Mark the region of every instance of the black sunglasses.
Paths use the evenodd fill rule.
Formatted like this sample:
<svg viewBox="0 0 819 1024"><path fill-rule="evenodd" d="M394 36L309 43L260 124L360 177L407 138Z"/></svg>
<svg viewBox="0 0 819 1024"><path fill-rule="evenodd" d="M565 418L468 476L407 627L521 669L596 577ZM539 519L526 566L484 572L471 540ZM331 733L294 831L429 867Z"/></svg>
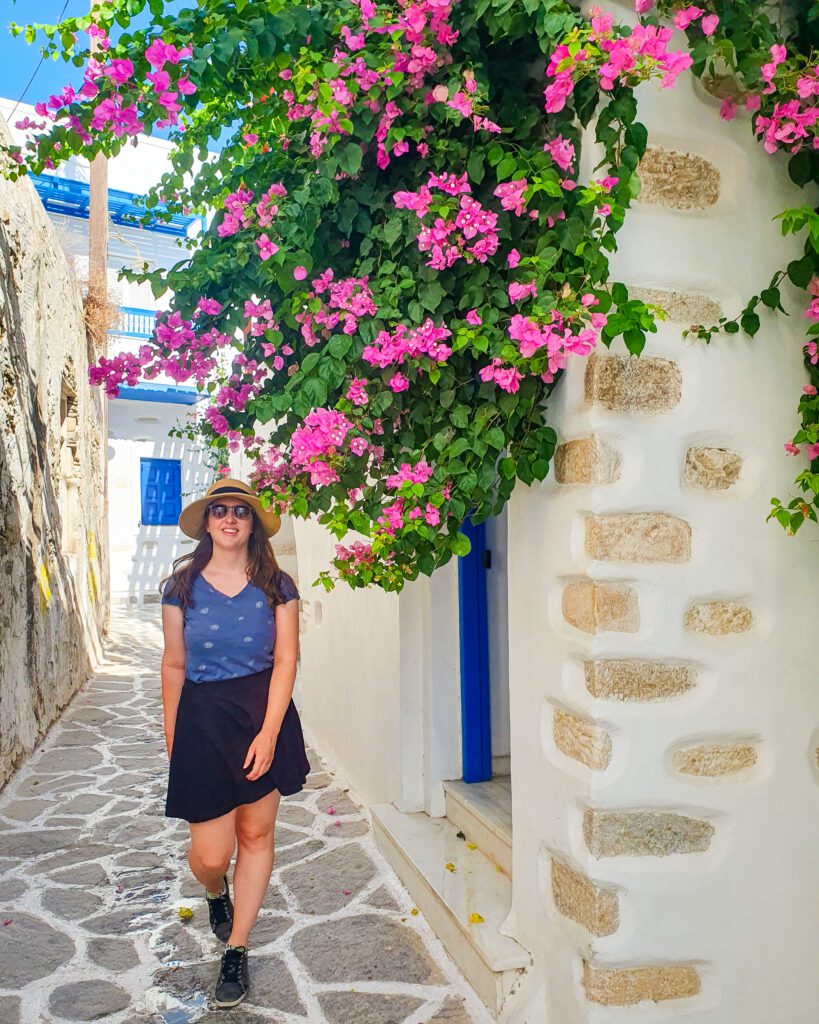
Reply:
<svg viewBox="0 0 819 1024"><path fill-rule="evenodd" d="M223 504L213 504L206 507L206 513L211 515L216 519L222 519L226 517L229 511L232 512L237 520L245 520L251 518L252 510L248 505L227 506Z"/></svg>

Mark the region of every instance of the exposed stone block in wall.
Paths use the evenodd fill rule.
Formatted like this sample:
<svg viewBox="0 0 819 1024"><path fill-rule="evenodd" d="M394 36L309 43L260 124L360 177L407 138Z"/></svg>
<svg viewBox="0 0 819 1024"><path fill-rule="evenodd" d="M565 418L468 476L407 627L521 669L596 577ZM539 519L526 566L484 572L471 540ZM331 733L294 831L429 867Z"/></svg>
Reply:
<svg viewBox="0 0 819 1024"><path fill-rule="evenodd" d="M611 659L584 662L584 669L587 689L595 698L628 701L653 701L673 698L690 690L696 683L696 671L689 665L637 659Z"/></svg>
<svg viewBox="0 0 819 1024"><path fill-rule="evenodd" d="M744 632L750 629L753 623L753 616L751 610L741 603L726 601L713 601L694 604L686 611L684 619L686 628L691 631L717 636Z"/></svg>
<svg viewBox="0 0 819 1024"><path fill-rule="evenodd" d="M742 465L742 457L736 452L725 448L697 446L689 448L686 456L683 475L686 483L693 487L711 490L724 490L729 488L737 481Z"/></svg>
<svg viewBox="0 0 819 1024"><path fill-rule="evenodd" d="M617 1006L628 1006L644 1001L661 1001L692 997L700 992L700 980L696 969L688 965L652 966L628 969L597 969L585 961L583 983L588 1000L604 1005Z"/></svg>
<svg viewBox="0 0 819 1024"><path fill-rule="evenodd" d="M555 479L562 484L607 484L616 481L620 474L620 456L616 450L599 437L593 435L589 437L567 442L558 446L555 455Z"/></svg>
<svg viewBox="0 0 819 1024"><path fill-rule="evenodd" d="M580 762L594 770L603 770L608 766L611 756L611 738L604 730L588 720L556 708L553 719L553 735L556 746L563 754Z"/></svg>
<svg viewBox="0 0 819 1024"><path fill-rule="evenodd" d="M653 288L631 287L629 291L629 296L649 304L662 307L668 315L669 322L689 325L714 323L723 315L720 304L706 295Z"/></svg>
<svg viewBox="0 0 819 1024"><path fill-rule="evenodd" d="M684 774L707 777L718 777L734 773L753 766L757 761L757 752L753 745L725 743L726 744L702 744L676 751L673 756L672 762L675 770Z"/></svg>
<svg viewBox="0 0 819 1024"><path fill-rule="evenodd" d="M680 210L706 209L714 205L720 197L721 177L719 170L707 160L701 157L655 146L649 146L637 170L641 181L640 202L649 205L657 205Z"/></svg>
<svg viewBox="0 0 819 1024"><path fill-rule="evenodd" d="M715 828L707 821L693 818L671 811L631 811L587 809L584 813L583 830L586 844L594 857L631 856L663 856L704 852L709 848Z"/></svg>
<svg viewBox="0 0 819 1024"><path fill-rule="evenodd" d="M617 929L619 922L619 914L616 890L596 886L589 878L556 859L552 859L551 866L552 895L556 906L560 913L581 925L594 935L605 936L612 934Z"/></svg>
<svg viewBox="0 0 819 1024"><path fill-rule="evenodd" d="M623 584L594 582L590 579L569 583L564 590L562 600L562 612L567 622L586 633L593 634L606 630L633 633L639 628L639 608L637 595L633 588Z"/></svg>
<svg viewBox="0 0 819 1024"><path fill-rule="evenodd" d="M651 512L587 516L585 522L585 546L590 557L602 561L618 561L636 563L679 563L689 561L691 554L691 527L687 522L670 514Z"/></svg>
<svg viewBox="0 0 819 1024"><path fill-rule="evenodd" d="M675 361L660 358L594 354L588 357L584 380L586 402L612 411L651 414L663 413L674 408L680 402L682 382L680 371Z"/></svg>

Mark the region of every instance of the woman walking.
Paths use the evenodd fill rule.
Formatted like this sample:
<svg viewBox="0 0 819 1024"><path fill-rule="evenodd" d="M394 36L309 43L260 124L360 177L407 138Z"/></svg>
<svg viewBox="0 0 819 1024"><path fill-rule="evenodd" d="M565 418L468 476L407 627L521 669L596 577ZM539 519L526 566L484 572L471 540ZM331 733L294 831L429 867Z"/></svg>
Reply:
<svg viewBox="0 0 819 1024"><path fill-rule="evenodd" d="M226 944L213 997L217 1007L233 1007L246 997L249 985L247 954L249 935L265 895L273 867L275 822L281 796L301 791L310 768L298 713L292 699L298 646L298 593L292 579L279 569L268 539L280 528L279 516L263 508L254 490L240 480L224 479L212 484L203 498L188 504L179 517L180 530L198 541L196 548L174 562L172 574L162 582L164 649L161 669L165 735L170 762L165 815L190 822L189 864L193 874L204 887L212 932ZM227 873L237 844L232 901Z"/></svg>

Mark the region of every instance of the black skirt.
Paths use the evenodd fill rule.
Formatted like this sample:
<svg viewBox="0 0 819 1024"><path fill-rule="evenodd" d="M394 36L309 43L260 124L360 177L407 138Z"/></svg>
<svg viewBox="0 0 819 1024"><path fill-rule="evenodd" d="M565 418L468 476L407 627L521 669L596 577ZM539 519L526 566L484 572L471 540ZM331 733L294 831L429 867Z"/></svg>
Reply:
<svg viewBox="0 0 819 1024"><path fill-rule="evenodd" d="M169 768L165 815L197 823L220 817L242 804L252 803L276 789L284 796L301 791L311 767L307 757L299 714L291 698L280 727L272 764L265 774L250 782L246 777L253 767L243 768L249 746L261 728L267 711L271 671L269 667L259 672L235 678L197 683L185 678L178 707Z"/></svg>

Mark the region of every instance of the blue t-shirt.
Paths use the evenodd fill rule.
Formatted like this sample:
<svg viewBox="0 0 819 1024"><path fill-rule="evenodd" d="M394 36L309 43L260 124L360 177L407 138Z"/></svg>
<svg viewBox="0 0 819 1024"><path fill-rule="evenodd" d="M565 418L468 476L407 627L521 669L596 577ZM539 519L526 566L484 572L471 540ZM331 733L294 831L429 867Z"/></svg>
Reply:
<svg viewBox="0 0 819 1024"><path fill-rule="evenodd" d="M250 581L236 596L229 597L215 588L198 574L192 583L190 603L184 614L184 637L186 648L186 677L196 683L244 676L272 666L276 633L275 616L264 593ZM283 604L300 596L290 575L281 572L279 584ZM181 605L179 600L164 593L162 597L162 604Z"/></svg>

